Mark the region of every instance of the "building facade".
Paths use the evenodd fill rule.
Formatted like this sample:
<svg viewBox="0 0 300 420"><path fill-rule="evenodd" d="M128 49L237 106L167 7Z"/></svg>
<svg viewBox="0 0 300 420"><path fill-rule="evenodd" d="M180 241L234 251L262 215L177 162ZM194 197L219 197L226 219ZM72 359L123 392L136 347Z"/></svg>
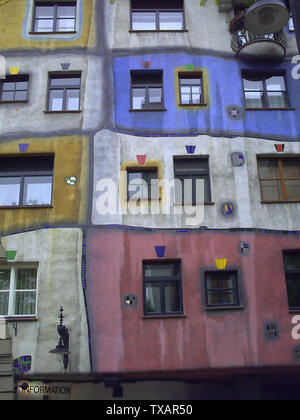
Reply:
<svg viewBox="0 0 300 420"><path fill-rule="evenodd" d="M43 2L32 0L7 0L0 3L0 20L4 35L0 40L0 314L7 334L0 344L0 353L13 362L4 391L15 399L225 399L298 397L296 379L300 369L300 138L299 77L295 57L298 53L288 2L275 1L270 9L241 0L146 0L88 0ZM257 32L251 15L253 7L262 7L261 17L265 33ZM281 17L274 27L270 23L270 13Z"/></svg>

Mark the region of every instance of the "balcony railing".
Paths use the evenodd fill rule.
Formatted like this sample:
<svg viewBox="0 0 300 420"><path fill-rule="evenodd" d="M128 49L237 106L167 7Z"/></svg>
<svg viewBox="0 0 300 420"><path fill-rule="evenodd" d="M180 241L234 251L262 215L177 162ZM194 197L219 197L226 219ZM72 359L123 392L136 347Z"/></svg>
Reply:
<svg viewBox="0 0 300 420"><path fill-rule="evenodd" d="M248 32L246 28L242 28L235 31L232 35L231 47L234 52L239 52L239 50L247 45L247 44L255 42L268 41L268 40L276 42L281 45L284 49L286 51L288 44L288 39L284 29L279 32L270 34L253 34Z"/></svg>

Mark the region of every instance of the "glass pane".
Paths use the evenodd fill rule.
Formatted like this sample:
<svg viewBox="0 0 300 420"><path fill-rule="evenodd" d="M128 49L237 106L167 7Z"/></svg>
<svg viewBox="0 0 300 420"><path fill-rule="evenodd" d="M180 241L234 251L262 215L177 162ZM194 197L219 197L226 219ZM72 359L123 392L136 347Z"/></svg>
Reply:
<svg viewBox="0 0 300 420"><path fill-rule="evenodd" d="M201 93L200 90L200 86L192 86L192 93L195 94L200 94Z"/></svg>
<svg viewBox="0 0 300 420"><path fill-rule="evenodd" d="M80 90L76 89L77 90L72 90L68 89L67 92L67 102L66 109L69 110L79 110L80 96Z"/></svg>
<svg viewBox="0 0 300 420"><path fill-rule="evenodd" d="M53 20L49 20L43 19L42 20L38 19L36 21L35 19L34 30L36 32L53 32L54 29L53 28L54 21Z"/></svg>
<svg viewBox="0 0 300 420"><path fill-rule="evenodd" d="M300 306L300 274L287 274L286 276L287 284L287 288L289 307L292 308L299 308Z"/></svg>
<svg viewBox="0 0 300 420"><path fill-rule="evenodd" d="M3 290L9 290L10 288L10 270L8 269L1 269L0 272L0 291Z"/></svg>
<svg viewBox="0 0 300 420"><path fill-rule="evenodd" d="M207 303L209 306L220 305L222 303L221 296L217 293L219 292L213 292L209 291L208 293L207 291Z"/></svg>
<svg viewBox="0 0 300 420"><path fill-rule="evenodd" d="M8 315L8 310L9 296L9 292L0 292L0 315Z"/></svg>
<svg viewBox="0 0 300 420"><path fill-rule="evenodd" d="M152 103L161 103L162 101L162 89L160 88L149 88L149 102Z"/></svg>
<svg viewBox="0 0 300 420"><path fill-rule="evenodd" d="M146 288L146 312L155 313L162 313L161 298L161 290L160 286L158 286L152 283L147 283Z"/></svg>
<svg viewBox="0 0 300 420"><path fill-rule="evenodd" d="M57 17L62 18L75 18L76 8L76 6L58 6L57 9Z"/></svg>
<svg viewBox="0 0 300 420"><path fill-rule="evenodd" d="M2 89L4 90L2 91L15 90L15 83L13 82L4 82L3 85Z"/></svg>
<svg viewBox="0 0 300 420"><path fill-rule="evenodd" d="M285 82L283 77L281 76L274 76L266 80L266 84L268 92L269 91L285 91Z"/></svg>
<svg viewBox="0 0 300 420"><path fill-rule="evenodd" d="M182 30L183 28L183 14L180 12L160 12L159 15L160 26L160 30Z"/></svg>
<svg viewBox="0 0 300 420"><path fill-rule="evenodd" d="M188 104L192 101L190 99L190 95L189 93L187 94L183 94L182 92L181 97L181 103L184 104Z"/></svg>
<svg viewBox="0 0 300 420"><path fill-rule="evenodd" d="M63 109L63 90L52 90L50 91L49 100L49 110L52 111L62 111Z"/></svg>
<svg viewBox="0 0 300 420"><path fill-rule="evenodd" d="M188 158L184 159L175 159L174 162L175 172L178 173L186 173L186 174L199 172L208 171L208 160L207 158L199 159Z"/></svg>
<svg viewBox="0 0 300 420"><path fill-rule="evenodd" d="M263 84L262 80L249 80L244 78L243 80L244 86L244 90L249 91L263 91Z"/></svg>
<svg viewBox="0 0 300 420"><path fill-rule="evenodd" d="M288 104L286 101L285 93L283 92L268 92L268 97L269 107L272 108L284 108L288 106Z"/></svg>
<svg viewBox="0 0 300 420"><path fill-rule="evenodd" d="M274 159L259 159L258 161L259 171L259 175L261 179L268 178L280 178L279 172L278 161Z"/></svg>
<svg viewBox="0 0 300 420"><path fill-rule="evenodd" d="M184 78L180 77L180 84L183 85L201 85L201 79L199 78Z"/></svg>
<svg viewBox="0 0 300 420"><path fill-rule="evenodd" d="M135 30L156 30L156 13L154 12L133 12L132 15L132 29Z"/></svg>
<svg viewBox="0 0 300 420"><path fill-rule="evenodd" d="M15 315L33 315L35 314L36 302L36 292L15 292Z"/></svg>
<svg viewBox="0 0 300 420"><path fill-rule="evenodd" d="M132 173L128 173L128 198L132 198L133 197L136 199L141 198L146 199L150 198L149 197L148 183L143 178L143 173L134 172Z"/></svg>
<svg viewBox="0 0 300 420"><path fill-rule="evenodd" d="M79 77L67 77L61 78L51 77L50 80L50 86L53 87L57 87L80 86L81 82L81 78Z"/></svg>
<svg viewBox="0 0 300 420"><path fill-rule="evenodd" d="M0 206L8 206L15 205L15 206L19 205L20 187L21 178L17 177L13 178L10 178L0 177Z"/></svg>
<svg viewBox="0 0 300 420"><path fill-rule="evenodd" d="M300 200L300 180L286 180L285 183L287 198L287 200Z"/></svg>
<svg viewBox="0 0 300 420"><path fill-rule="evenodd" d="M195 104L200 104L201 98L200 94L193 94L192 97L192 103Z"/></svg>
<svg viewBox="0 0 300 420"><path fill-rule="evenodd" d="M52 198L52 176L38 176L36 177L25 177L24 186L24 205L44 205L51 204Z"/></svg>
<svg viewBox="0 0 300 420"><path fill-rule="evenodd" d="M40 18L53 18L54 16L54 7L52 6L36 6L36 12L35 17Z"/></svg>
<svg viewBox="0 0 300 420"><path fill-rule="evenodd" d="M245 92L246 106L248 108L262 108L263 106L263 92Z"/></svg>
<svg viewBox="0 0 300 420"><path fill-rule="evenodd" d="M15 96L13 95L15 95L14 92L2 92L2 95L1 100L4 101L14 101Z"/></svg>
<svg viewBox="0 0 300 420"><path fill-rule="evenodd" d="M133 105L133 109L143 109L145 106L145 89L135 88L132 89Z"/></svg>
<svg viewBox="0 0 300 420"><path fill-rule="evenodd" d="M237 297L236 293L234 291L224 292L214 292L208 291L207 296L207 304L211 306L220 305L236 305L238 304Z"/></svg>
<svg viewBox="0 0 300 420"><path fill-rule="evenodd" d="M296 252L298 253L293 253L285 254L284 257L284 261L285 269L300 269L300 252Z"/></svg>
<svg viewBox="0 0 300 420"><path fill-rule="evenodd" d="M36 289L36 287L37 269L18 269L17 271L17 275L16 290L21 290Z"/></svg>
<svg viewBox="0 0 300 420"><path fill-rule="evenodd" d="M180 305L180 295L179 284L177 283L167 283L164 288L165 306L165 312L169 313L170 312L178 312L181 310Z"/></svg>
<svg viewBox="0 0 300 420"><path fill-rule="evenodd" d="M283 164L284 176L286 178L299 178L300 180L300 160L292 159L293 160L282 159Z"/></svg>
<svg viewBox="0 0 300 420"><path fill-rule="evenodd" d="M15 95L15 100L18 101L23 101L27 100L27 91L17 91Z"/></svg>
<svg viewBox="0 0 300 420"><path fill-rule="evenodd" d="M62 32L75 31L75 19L57 19L56 22L56 31L58 32Z"/></svg>
<svg viewBox="0 0 300 420"><path fill-rule="evenodd" d="M262 196L262 200L282 200L283 198L280 181L276 180L272 181L261 181Z"/></svg>
<svg viewBox="0 0 300 420"><path fill-rule="evenodd" d="M179 270L178 264L145 264L144 267L145 276L148 277L166 277L175 276L178 274Z"/></svg>
<svg viewBox="0 0 300 420"><path fill-rule="evenodd" d="M16 85L16 90L27 90L28 86L28 82L24 81L26 82L17 82Z"/></svg>

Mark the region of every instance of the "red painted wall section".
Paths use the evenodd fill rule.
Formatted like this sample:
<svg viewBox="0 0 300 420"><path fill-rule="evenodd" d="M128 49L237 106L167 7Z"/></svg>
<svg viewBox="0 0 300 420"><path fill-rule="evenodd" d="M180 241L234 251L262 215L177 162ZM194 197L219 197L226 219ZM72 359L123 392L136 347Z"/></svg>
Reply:
<svg viewBox="0 0 300 420"><path fill-rule="evenodd" d="M195 233L153 232L133 232L117 230L90 229L87 236L88 274L89 282L87 290L88 311L90 320L93 372L98 373L170 371L197 369L266 366L293 366L300 364L293 357L293 350L300 342L292 338L291 332L294 326L291 322L294 314L289 314L282 251L300 248L300 237L289 235L250 233L242 234L238 233L200 232ZM166 245L165 259L181 259L184 317L178 318L143 318L143 287L142 260L157 259L155 245ZM227 268L240 269L244 310L210 311L205 309L203 269L216 269L215 258L227 258ZM279 322L280 338L274 342L265 340L263 323L268 320ZM127 293L136 293L139 301L137 308L129 309L123 306L123 296ZM238 245L241 240L249 243L251 251L245 257L239 253Z"/></svg>

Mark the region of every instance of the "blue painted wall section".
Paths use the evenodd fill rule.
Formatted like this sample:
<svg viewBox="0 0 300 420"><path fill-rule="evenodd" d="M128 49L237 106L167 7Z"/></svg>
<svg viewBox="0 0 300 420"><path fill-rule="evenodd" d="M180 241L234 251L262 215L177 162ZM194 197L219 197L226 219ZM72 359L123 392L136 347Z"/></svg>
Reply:
<svg viewBox="0 0 300 420"><path fill-rule="evenodd" d="M152 54L135 56L119 57L114 59L114 85L115 120L117 128L156 134L163 133L175 134L193 133L230 136L248 136L289 141L300 141L300 133L299 81L292 79L291 73L293 66L288 60L274 67L266 65L253 67L230 58L203 56L193 56L186 54L171 54ZM243 119L233 119L228 117L226 107L233 104L245 108L242 77L242 73L244 69L260 71L284 71L291 107L296 110L246 110ZM143 70L142 62L152 61L151 69L163 70L164 107L167 111L141 112L130 112L130 70ZM208 94L209 106L198 109L179 109L177 105L175 77L175 69L186 65L190 64L207 71L208 79Z"/></svg>

